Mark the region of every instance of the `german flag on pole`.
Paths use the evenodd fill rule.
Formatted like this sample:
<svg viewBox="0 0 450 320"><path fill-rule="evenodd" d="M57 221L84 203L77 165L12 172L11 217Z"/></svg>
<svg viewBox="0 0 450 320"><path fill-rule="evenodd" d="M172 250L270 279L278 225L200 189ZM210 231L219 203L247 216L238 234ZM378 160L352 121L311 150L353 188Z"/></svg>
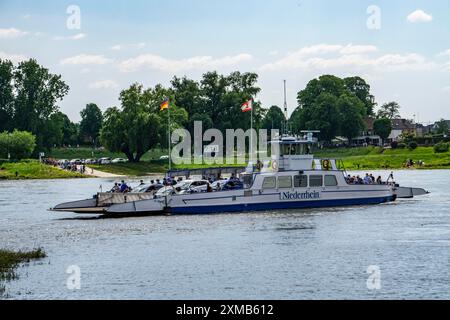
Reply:
<svg viewBox="0 0 450 320"><path fill-rule="evenodd" d="M167 99L161 104L160 109L160 111L162 111L169 108L169 99Z"/></svg>

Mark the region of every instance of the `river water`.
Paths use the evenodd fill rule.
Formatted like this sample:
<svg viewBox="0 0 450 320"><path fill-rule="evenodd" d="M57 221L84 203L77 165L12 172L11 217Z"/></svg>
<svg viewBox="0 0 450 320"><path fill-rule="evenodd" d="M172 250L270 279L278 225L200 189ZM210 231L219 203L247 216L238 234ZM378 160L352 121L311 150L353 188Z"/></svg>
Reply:
<svg viewBox="0 0 450 320"><path fill-rule="evenodd" d="M102 184L105 188L113 183L112 179L86 179L76 180L0 182L0 248L25 249L42 246L49 257L18 269L19 279L6 284L7 298L22 299L417 299L450 299L450 170L444 171L395 171L395 177L402 185L423 187L430 191L429 195L382 205L308 210L273 211L254 213L186 216L137 217L117 219L100 219L73 214L48 212L48 208L58 203L90 197ZM80 272L79 290L75 288L77 283L78 267ZM388 172L374 172L387 178Z"/></svg>

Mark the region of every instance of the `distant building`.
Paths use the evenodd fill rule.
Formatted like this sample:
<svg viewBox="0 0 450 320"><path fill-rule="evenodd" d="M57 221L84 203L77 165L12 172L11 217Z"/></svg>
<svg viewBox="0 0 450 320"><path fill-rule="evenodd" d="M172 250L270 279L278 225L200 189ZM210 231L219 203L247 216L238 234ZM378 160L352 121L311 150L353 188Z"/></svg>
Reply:
<svg viewBox="0 0 450 320"><path fill-rule="evenodd" d="M438 128L438 122L440 121L437 121L432 124L425 125L421 125L422 127L422 135L433 134ZM450 128L450 120L445 120L449 128Z"/></svg>
<svg viewBox="0 0 450 320"><path fill-rule="evenodd" d="M437 130L438 130L438 123L441 121L439 121L435 122L432 126L432 130L433 132ZM446 122L449 129L450 131L450 120L443 120Z"/></svg>
<svg viewBox="0 0 450 320"><path fill-rule="evenodd" d="M371 117L367 117L364 119L365 125L365 129L361 134L361 135L353 139L352 140L352 145L359 146L373 145L377 146L381 145L381 140L380 136L374 134L374 125L375 119Z"/></svg>

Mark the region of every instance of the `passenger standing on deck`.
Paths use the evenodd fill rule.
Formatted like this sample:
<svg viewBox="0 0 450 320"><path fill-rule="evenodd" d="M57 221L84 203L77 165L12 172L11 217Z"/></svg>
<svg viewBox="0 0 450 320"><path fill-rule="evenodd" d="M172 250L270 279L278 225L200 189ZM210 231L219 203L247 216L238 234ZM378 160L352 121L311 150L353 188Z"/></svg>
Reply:
<svg viewBox="0 0 450 320"><path fill-rule="evenodd" d="M122 193L126 193L124 192L128 191L128 186L123 179L121 182L120 191Z"/></svg>

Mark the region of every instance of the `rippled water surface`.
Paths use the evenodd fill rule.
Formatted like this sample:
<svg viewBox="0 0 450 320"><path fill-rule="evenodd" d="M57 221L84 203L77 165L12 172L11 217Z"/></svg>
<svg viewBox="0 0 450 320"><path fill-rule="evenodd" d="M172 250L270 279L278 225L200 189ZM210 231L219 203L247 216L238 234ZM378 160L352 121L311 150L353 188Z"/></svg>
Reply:
<svg viewBox="0 0 450 320"><path fill-rule="evenodd" d="M184 216L139 217L116 219L99 219L67 213L52 213L46 209L61 202L87 198L97 191L100 185L109 186L114 181L106 179L0 182L0 246L15 249L27 249L40 246L47 252L48 258L18 269L19 279L6 285L8 297L22 299L216 299L354 299L422 298L450 299L450 171L399 171L395 173L397 181L406 186L419 186L431 191L429 195L382 205L309 210L271 211L255 213ZM81 274L81 290L69 290L66 285L69 276L66 272L70 265L80 266ZM372 265L380 267L381 289L369 290L366 283L369 276L366 269ZM388 172L380 172L386 178Z"/></svg>

